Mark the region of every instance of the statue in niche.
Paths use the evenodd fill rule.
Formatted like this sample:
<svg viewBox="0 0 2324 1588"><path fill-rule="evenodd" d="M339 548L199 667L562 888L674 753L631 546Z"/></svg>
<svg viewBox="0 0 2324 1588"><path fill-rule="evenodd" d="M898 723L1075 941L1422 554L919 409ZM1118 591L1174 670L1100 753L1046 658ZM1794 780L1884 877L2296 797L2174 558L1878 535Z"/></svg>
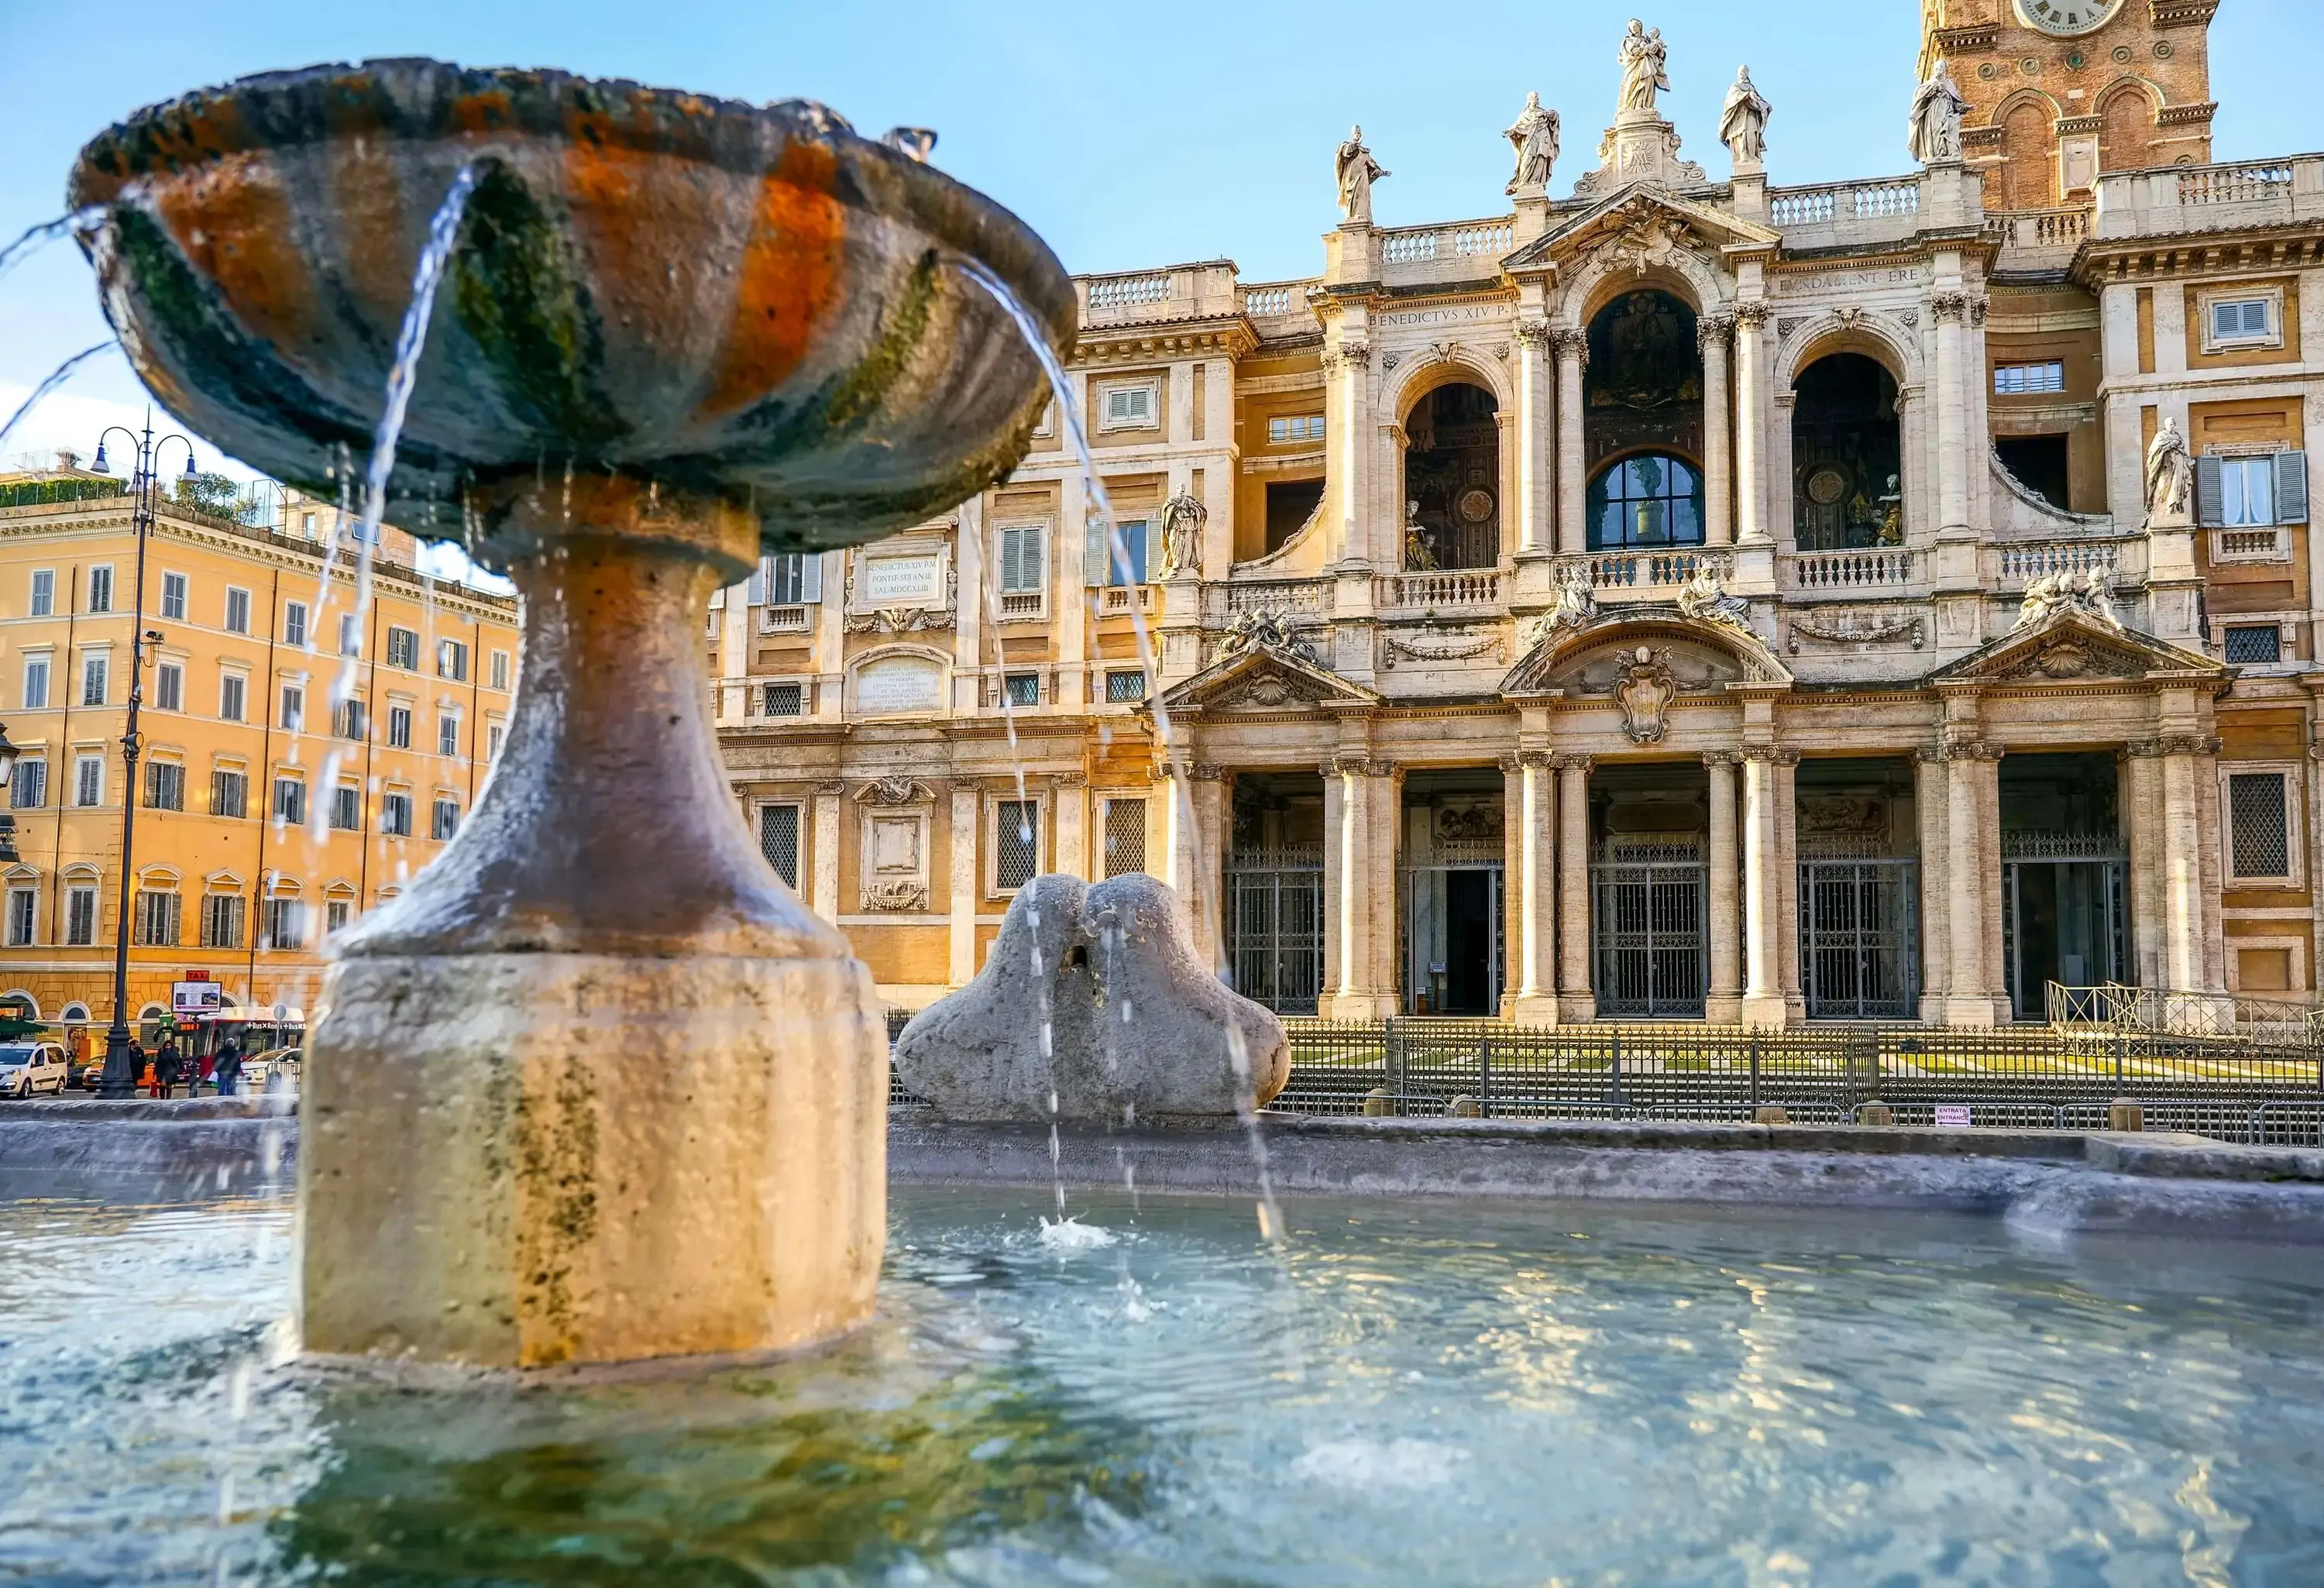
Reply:
<svg viewBox="0 0 2324 1588"><path fill-rule="evenodd" d="M1406 571L1436 571L1440 565L1433 546L1434 531L1418 521L1422 503L1417 500L1407 500L1407 521L1404 528L1404 567Z"/></svg>
<svg viewBox="0 0 2324 1588"><path fill-rule="evenodd" d="M2165 414L2147 451L2144 467L2144 486L2149 522L2184 521L2188 511L2194 466L2184 438L2172 416Z"/></svg>
<svg viewBox="0 0 2324 1588"><path fill-rule="evenodd" d="M1638 19L1632 18L1618 51L1623 76L1618 107L1621 112L1655 113L1657 91L1668 91L1672 86L1666 74L1667 48L1657 27L1649 33Z"/></svg>
<svg viewBox="0 0 2324 1588"><path fill-rule="evenodd" d="M1353 125L1349 138L1337 148L1335 168L1339 202L1347 224L1369 226L1371 222L1371 184L1391 174L1378 164L1361 140L1360 125Z"/></svg>
<svg viewBox="0 0 2324 1588"><path fill-rule="evenodd" d="M1949 63L1939 61L1934 76L1919 88L1912 103L1909 118L1909 148L1914 158L1924 163L1956 161L1961 159L1960 121L1970 106L1950 74Z"/></svg>
<svg viewBox="0 0 2324 1588"><path fill-rule="evenodd" d="M1878 500L1880 515L1877 544L1886 547L1901 546L1903 542L1903 521L1900 477L1894 473L1887 476L1886 491Z"/></svg>
<svg viewBox="0 0 2324 1588"><path fill-rule="evenodd" d="M1201 537L1208 517L1207 508L1183 485L1163 503L1159 514L1163 529L1163 559L1158 577L1163 580L1199 573L1201 563Z"/></svg>
<svg viewBox="0 0 2324 1588"><path fill-rule="evenodd" d="M1765 150L1764 128L1772 113L1772 106L1760 95L1751 78L1746 64L1727 93L1718 135L1729 148L1737 170L1757 170L1763 166Z"/></svg>
<svg viewBox="0 0 2324 1588"><path fill-rule="evenodd" d="M1505 191L1510 194L1545 195L1560 150L1560 121L1557 112L1542 107L1536 92L1528 92L1524 108L1505 134L1515 151L1515 171Z"/></svg>

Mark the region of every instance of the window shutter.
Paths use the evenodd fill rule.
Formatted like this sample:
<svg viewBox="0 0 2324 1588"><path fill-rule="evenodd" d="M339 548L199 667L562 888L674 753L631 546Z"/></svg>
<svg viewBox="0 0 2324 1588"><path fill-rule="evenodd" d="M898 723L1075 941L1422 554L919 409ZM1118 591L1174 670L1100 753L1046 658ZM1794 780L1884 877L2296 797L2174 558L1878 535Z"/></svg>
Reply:
<svg viewBox="0 0 2324 1588"><path fill-rule="evenodd" d="M715 611L724 609L726 600L726 587L722 586L713 591L709 600L709 609Z"/></svg>
<svg viewBox="0 0 2324 1588"><path fill-rule="evenodd" d="M1020 589L1037 591L1046 588L1046 528L1034 527L1022 531L1019 535L1019 568L1023 580Z"/></svg>
<svg viewBox="0 0 2324 1588"><path fill-rule="evenodd" d="M2305 524L2309 520L2308 475L2304 451L2292 450L2276 454L2274 458L2276 510L2276 522L2282 524Z"/></svg>
<svg viewBox="0 0 2324 1588"><path fill-rule="evenodd" d="M1092 512L1088 517L1085 528L1085 543L1084 558L1084 585L1093 587L1102 586L1108 583L1110 568L1110 549L1103 522L1098 514Z"/></svg>
<svg viewBox="0 0 2324 1588"><path fill-rule="evenodd" d="M807 605L819 604L822 600L823 554L816 552L803 553L801 592L801 603Z"/></svg>
<svg viewBox="0 0 2324 1588"><path fill-rule="evenodd" d="M2196 459L2196 488L2199 524L2202 527L2216 528L2224 526L2224 500L2222 460L2216 457L2205 456Z"/></svg>
<svg viewBox="0 0 2324 1588"><path fill-rule="evenodd" d="M762 555L748 583L745 604L751 606L764 606L767 603L773 558Z"/></svg>

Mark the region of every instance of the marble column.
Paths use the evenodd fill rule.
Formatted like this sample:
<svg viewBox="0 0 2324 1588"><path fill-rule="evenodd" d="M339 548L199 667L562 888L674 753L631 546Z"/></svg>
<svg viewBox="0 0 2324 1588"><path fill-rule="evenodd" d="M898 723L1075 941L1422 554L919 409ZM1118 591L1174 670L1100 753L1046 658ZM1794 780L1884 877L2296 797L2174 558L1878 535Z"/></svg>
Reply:
<svg viewBox="0 0 2324 1588"><path fill-rule="evenodd" d="M1561 1020L1585 1022L1596 1018L1591 968L1591 910L1589 863L1589 779L1592 758L1581 754L1565 754L1554 759L1559 780L1560 808L1556 849L1559 882L1557 946Z"/></svg>
<svg viewBox="0 0 2324 1588"><path fill-rule="evenodd" d="M1780 863L1777 817L1776 769L1773 747L1756 745L1742 750L1742 883L1745 946L1744 982L1738 1013L1741 1023L1753 1028L1780 1028L1786 1022L1778 942L1780 909L1775 885Z"/></svg>
<svg viewBox="0 0 2324 1588"><path fill-rule="evenodd" d="M2163 965L2168 990L2191 992L2203 989L2205 949L2201 937L2204 912L2198 778L2207 767L2203 741L2194 734L2168 735L2160 742L2162 770Z"/></svg>
<svg viewBox="0 0 2324 1588"><path fill-rule="evenodd" d="M1563 555L1582 554L1587 548L1587 487L1583 411L1583 374L1588 356L1586 332L1566 328L1552 333L1557 369L1556 432L1557 436L1557 549Z"/></svg>
<svg viewBox="0 0 2324 1588"><path fill-rule="evenodd" d="M1994 1024L1997 991L1988 985L1985 936L1987 895L1997 896L1999 882L1998 836L1983 832L1983 781L1995 773L1998 755L1977 741L1956 737L1942 746L1946 775L1948 974L1945 1024L1986 1028Z"/></svg>
<svg viewBox="0 0 2324 1588"><path fill-rule="evenodd" d="M1338 832L1326 834L1338 851L1336 945L1339 961L1333 1017L1344 1020L1377 1020L1396 1013L1394 966L1396 904L1394 825L1395 770L1389 764L1350 754L1336 759L1326 774L1338 784Z"/></svg>
<svg viewBox="0 0 2324 1588"><path fill-rule="evenodd" d="M1516 899L1516 929L1511 939L1515 960L1508 978L1514 990L1511 1016L1520 1024L1549 1027L1558 1022L1555 946L1557 826L1558 823L1557 773L1545 752L1527 751L1503 759L1512 869L1509 882Z"/></svg>
<svg viewBox="0 0 2324 1588"><path fill-rule="evenodd" d="M1375 759L1367 765L1369 818L1368 872L1363 891L1369 915L1372 1018L1385 1018L1401 1011L1397 872L1402 808L1402 770L1394 763Z"/></svg>
<svg viewBox="0 0 2324 1588"><path fill-rule="evenodd" d="M818 786L813 797L810 836L811 863L810 908L825 920L835 925L839 910L839 868L844 784L834 780Z"/></svg>
<svg viewBox="0 0 2324 1588"><path fill-rule="evenodd" d="M978 861L981 793L973 786L956 783L951 791L950 807L948 911L948 984L955 989L966 984L976 974L975 937L979 887Z"/></svg>
<svg viewBox="0 0 2324 1588"><path fill-rule="evenodd" d="M1763 302L1743 302L1736 308L1733 382L1735 389L1734 484L1737 542L1746 545L1767 544L1766 451L1770 412L1763 331L1769 308Z"/></svg>
<svg viewBox="0 0 2324 1588"><path fill-rule="evenodd" d="M1969 309L1970 298L1958 291L1933 294L1929 303L1936 331L1936 394L1940 536L1965 536L1970 533L1969 520L1969 471L1973 462L1981 466L1982 458L1971 458L1967 410L1964 321Z"/></svg>
<svg viewBox="0 0 2324 1588"><path fill-rule="evenodd" d="M1771 880L1775 904L1775 944L1779 987L1785 1002L1788 1020L1796 1024L1805 1019L1798 920L1796 771L1802 754L1795 749L1776 749L1773 753L1775 862Z"/></svg>
<svg viewBox="0 0 2324 1588"><path fill-rule="evenodd" d="M1702 388L1705 543L1711 546L1728 545L1733 534L1731 424L1729 365L1729 337L1735 321L1723 316L1706 316L1698 320L1698 337L1703 370Z"/></svg>
<svg viewBox="0 0 2324 1588"><path fill-rule="evenodd" d="M2168 984L2163 958L2163 902L2159 884L2164 872L2159 741L2148 740L2126 743L2117 761L2122 826L2128 845L2126 910L2129 918L2128 963L2123 978L2144 987L2160 987Z"/></svg>
<svg viewBox="0 0 2324 1588"><path fill-rule="evenodd" d="M1554 549L1552 514L1555 420L1548 327L1536 323L1520 323L1516 331L1517 428L1517 554L1520 556L1541 555Z"/></svg>
<svg viewBox="0 0 2324 1588"><path fill-rule="evenodd" d="M1323 793L1322 893L1320 903L1323 952L1318 1003L1318 1015L1332 1019L1344 978L1345 914L1344 895L1349 870L1345 854L1347 780L1333 762L1320 768Z"/></svg>
<svg viewBox="0 0 2324 1588"><path fill-rule="evenodd" d="M1709 977L1705 1018L1711 1024L1732 1024L1740 1020L1741 950L1740 884L1738 817L1738 769L1742 758L1737 751L1716 751L1704 753L1709 786L1708 860L1709 937Z"/></svg>
<svg viewBox="0 0 2324 1588"><path fill-rule="evenodd" d="M1327 441L1327 475L1333 500L1326 512L1324 557L1327 567L1368 559L1366 503L1373 470L1370 466L1374 432L1369 391L1370 345L1343 336L1325 350L1323 359L1327 383L1329 422L1333 432Z"/></svg>
<svg viewBox="0 0 2324 1588"><path fill-rule="evenodd" d="M1938 752L1923 748L1914 757L1916 815L1918 818L1920 938L1922 950L1919 1018L1925 1024L1942 1024L1949 982L1950 930L1948 907L1950 870L1947 765Z"/></svg>

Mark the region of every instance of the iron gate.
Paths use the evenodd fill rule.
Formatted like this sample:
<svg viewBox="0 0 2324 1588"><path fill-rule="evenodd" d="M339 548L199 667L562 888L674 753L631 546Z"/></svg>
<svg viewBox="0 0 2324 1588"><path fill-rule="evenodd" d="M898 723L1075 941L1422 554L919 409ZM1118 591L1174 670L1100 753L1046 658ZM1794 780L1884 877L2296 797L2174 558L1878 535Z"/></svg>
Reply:
<svg viewBox="0 0 2324 1588"><path fill-rule="evenodd" d="M1323 868L1320 850L1308 847L1230 852L1227 872L1229 958L1236 991L1280 1014L1316 1014L1323 975Z"/></svg>
<svg viewBox="0 0 2324 1588"><path fill-rule="evenodd" d="M1707 986L1707 869L1695 845L1626 845L1606 851L1591 865L1596 1007L1600 1015L1655 1018L1702 1019Z"/></svg>
<svg viewBox="0 0 2324 1588"><path fill-rule="evenodd" d="M2006 987L2019 1021L2046 1018L2046 983L2053 979L2069 985L2092 986L2133 981L2127 942L2126 860L2119 852L2119 840L2109 835L2005 834L2002 875L2002 930ZM2054 906L2052 945L2059 962L2052 966L2028 965L2028 872L2043 870ZM2056 930L2069 909L2076 919L2066 932ZM2066 963L2070 951L2079 964Z"/></svg>
<svg viewBox="0 0 2324 1588"><path fill-rule="evenodd" d="M1821 1020L1913 1019L1918 1014L1917 860L1893 857L1804 860L1799 865L1799 926L1803 991L1808 1018Z"/></svg>

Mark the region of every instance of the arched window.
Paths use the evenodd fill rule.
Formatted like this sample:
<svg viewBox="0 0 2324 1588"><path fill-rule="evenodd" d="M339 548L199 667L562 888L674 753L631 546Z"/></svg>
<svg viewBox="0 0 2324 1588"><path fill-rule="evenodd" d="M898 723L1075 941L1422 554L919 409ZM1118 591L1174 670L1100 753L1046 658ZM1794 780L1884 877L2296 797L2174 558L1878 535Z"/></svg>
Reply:
<svg viewBox="0 0 2324 1588"><path fill-rule="evenodd" d="M1693 466L1669 453L1641 453L1616 462L1595 477L1589 487L1589 548L1611 550L1702 544L1704 539L1702 477Z"/></svg>
<svg viewBox="0 0 2324 1588"><path fill-rule="evenodd" d="M1820 358L1799 373L1793 425L1795 541L1802 551L1901 545L1903 539L1902 463L1895 381L1884 365L1860 353L1840 352Z"/></svg>
<svg viewBox="0 0 2324 1588"><path fill-rule="evenodd" d="M1437 387L1416 402L1404 422L1409 443L1405 457L1406 531L1404 566L1409 569L1490 568L1498 559L1499 439L1496 400L1489 391L1466 382Z"/></svg>

